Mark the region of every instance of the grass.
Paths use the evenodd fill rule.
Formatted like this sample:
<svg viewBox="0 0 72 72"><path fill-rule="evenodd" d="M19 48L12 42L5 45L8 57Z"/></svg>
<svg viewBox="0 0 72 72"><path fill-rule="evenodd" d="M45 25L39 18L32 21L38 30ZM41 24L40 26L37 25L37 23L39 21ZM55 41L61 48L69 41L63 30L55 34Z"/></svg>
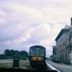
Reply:
<svg viewBox="0 0 72 72"><path fill-rule="evenodd" d="M0 68L12 68L13 64L13 60L8 60L10 61L6 60L2 60L5 62L1 62L0 60ZM28 68L30 65L28 60L20 60L19 64L21 69L21 67L24 68Z"/></svg>
<svg viewBox="0 0 72 72"><path fill-rule="evenodd" d="M0 68L12 68L12 63L0 63Z"/></svg>
<svg viewBox="0 0 72 72"><path fill-rule="evenodd" d="M21 60L20 63L20 67L25 68L23 69L28 68L30 67L30 65L29 60Z"/></svg>

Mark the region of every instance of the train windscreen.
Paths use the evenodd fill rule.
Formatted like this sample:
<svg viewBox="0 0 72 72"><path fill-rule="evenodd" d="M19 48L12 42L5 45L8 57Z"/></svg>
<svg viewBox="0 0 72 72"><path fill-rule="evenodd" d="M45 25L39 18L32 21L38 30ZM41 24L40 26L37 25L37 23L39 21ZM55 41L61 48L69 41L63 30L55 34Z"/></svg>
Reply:
<svg viewBox="0 0 72 72"><path fill-rule="evenodd" d="M35 48L34 49L30 49L29 55L32 56L45 56L45 49Z"/></svg>

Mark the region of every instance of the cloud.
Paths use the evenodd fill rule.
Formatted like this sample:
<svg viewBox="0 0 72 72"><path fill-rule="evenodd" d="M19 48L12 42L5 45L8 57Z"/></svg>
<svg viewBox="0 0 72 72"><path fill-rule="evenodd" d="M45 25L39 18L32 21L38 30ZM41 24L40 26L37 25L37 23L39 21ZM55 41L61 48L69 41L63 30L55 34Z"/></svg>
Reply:
<svg viewBox="0 0 72 72"><path fill-rule="evenodd" d="M5 25L0 27L0 41L2 41L11 40L19 37L22 33L22 29L18 29L20 28L15 24L9 25L11 24L7 24Z"/></svg>
<svg viewBox="0 0 72 72"><path fill-rule="evenodd" d="M2 10L0 10L0 16L3 16L7 14Z"/></svg>
<svg viewBox="0 0 72 72"><path fill-rule="evenodd" d="M44 17L43 13L36 9L32 8L31 8L28 6L26 6L22 4L19 4L10 2L6 4L6 6L7 8L12 10L16 12L19 12L25 14L23 13L27 14L32 18L39 20L41 23L46 22L47 22L47 20L45 16Z"/></svg>
<svg viewBox="0 0 72 72"><path fill-rule="evenodd" d="M71 17L72 13L72 10L71 12L72 7L71 0L59 0L61 1L55 0L1 0L0 3L0 48L2 51L6 49L6 48L13 49L25 50L29 51L29 47L36 44L42 45L46 47L47 51L47 56L51 55L52 53L52 45L56 43L55 42L54 40L58 34L61 29L67 24L69 24L69 20L67 20Z"/></svg>

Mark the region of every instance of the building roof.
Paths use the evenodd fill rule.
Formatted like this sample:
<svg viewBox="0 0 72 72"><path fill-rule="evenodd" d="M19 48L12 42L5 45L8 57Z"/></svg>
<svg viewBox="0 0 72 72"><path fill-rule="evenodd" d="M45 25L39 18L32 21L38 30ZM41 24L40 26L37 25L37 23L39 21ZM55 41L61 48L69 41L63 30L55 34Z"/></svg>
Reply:
<svg viewBox="0 0 72 72"><path fill-rule="evenodd" d="M58 35L55 40L56 41L61 37L63 33L68 32L70 31L69 27L68 29L64 28L65 29L62 29Z"/></svg>

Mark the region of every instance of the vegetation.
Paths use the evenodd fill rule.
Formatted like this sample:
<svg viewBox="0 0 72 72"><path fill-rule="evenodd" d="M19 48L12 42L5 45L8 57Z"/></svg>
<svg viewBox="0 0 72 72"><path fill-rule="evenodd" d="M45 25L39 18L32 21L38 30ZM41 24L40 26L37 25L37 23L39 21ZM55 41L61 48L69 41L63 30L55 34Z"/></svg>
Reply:
<svg viewBox="0 0 72 72"><path fill-rule="evenodd" d="M28 59L28 53L25 51L21 51L20 54L20 59L24 59L24 60Z"/></svg>
<svg viewBox="0 0 72 72"><path fill-rule="evenodd" d="M7 49L3 52L5 53L0 55L0 60L1 58L5 59L3 58L7 59L5 58L11 58L12 59L16 54L16 58L18 55L20 59L24 60L28 59L28 53L25 51L12 50Z"/></svg>

